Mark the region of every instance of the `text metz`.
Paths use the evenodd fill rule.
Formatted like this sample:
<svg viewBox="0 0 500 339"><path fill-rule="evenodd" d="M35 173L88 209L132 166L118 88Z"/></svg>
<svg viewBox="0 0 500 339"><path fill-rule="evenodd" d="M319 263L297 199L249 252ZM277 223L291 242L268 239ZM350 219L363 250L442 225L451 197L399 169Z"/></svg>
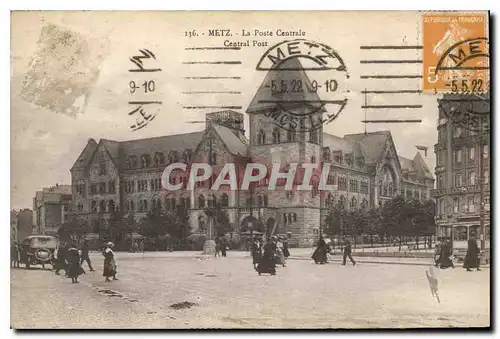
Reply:
<svg viewBox="0 0 500 339"><path fill-rule="evenodd" d="M230 29L210 29L209 31L208 29L209 36L232 36L231 32L230 34Z"/></svg>

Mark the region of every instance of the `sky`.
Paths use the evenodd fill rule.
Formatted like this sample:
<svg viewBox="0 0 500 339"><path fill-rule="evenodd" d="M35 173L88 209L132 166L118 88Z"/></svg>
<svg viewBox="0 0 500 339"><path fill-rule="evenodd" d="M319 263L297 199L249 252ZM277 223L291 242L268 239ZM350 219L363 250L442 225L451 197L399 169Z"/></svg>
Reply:
<svg viewBox="0 0 500 339"><path fill-rule="evenodd" d="M32 207L32 200L37 190L57 184L71 184L70 169L89 139L128 140L203 130L204 124L192 124L187 121L203 121L205 114L219 109L185 109L184 106L242 106L237 111L244 113L267 73L256 69L260 59L271 46L297 37L276 36L277 31L302 31L307 34L300 38L322 43L332 48L343 60L348 70L341 76L336 70L317 75L318 81L333 78L339 81L338 91L328 94L332 99L348 99L346 106L336 120L324 126L325 132L341 136L351 133L363 133L365 126L360 120L369 119L423 119L419 124L369 124L366 131L390 130L399 154L412 159L417 151L414 145L422 145L429 148L426 160L432 172L435 164L433 146L437 141L438 96L434 94L370 94L366 96L361 93L362 89L381 90L422 89L421 79L362 79L361 75L386 74L422 74L422 64L359 64L362 59L421 59L420 50L363 50L360 45L422 45L422 24L420 14L415 12L203 12L33 12L13 12L11 36L11 208ZM133 108L128 101L147 100L161 101L154 120L136 132L129 128L136 122L129 113ZM149 59L147 66L161 68L161 72L135 73L127 71L135 66L128 58L141 54L138 49L146 49L154 53L156 60ZM235 50L199 50L190 48L223 46L225 40L236 42L249 40L250 46ZM366 99L368 105L409 104L423 106L418 109L361 109ZM151 80L155 82L154 92L131 94L129 85L132 80L138 85ZM192 61L241 61L239 64L193 64ZM209 36L210 29L230 30L231 36ZM189 77L233 77L239 79L185 79ZM189 91L233 92L237 93L184 94ZM272 32L273 36L254 36L255 31ZM243 30L253 35L243 37ZM188 37L194 30L198 36Z"/></svg>

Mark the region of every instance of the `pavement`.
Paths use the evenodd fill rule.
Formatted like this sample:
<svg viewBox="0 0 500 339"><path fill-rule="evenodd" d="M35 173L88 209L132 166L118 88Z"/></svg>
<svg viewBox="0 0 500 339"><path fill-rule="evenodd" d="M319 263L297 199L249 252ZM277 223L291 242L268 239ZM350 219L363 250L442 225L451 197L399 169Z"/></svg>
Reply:
<svg viewBox="0 0 500 339"><path fill-rule="evenodd" d="M368 253L355 251L352 255L357 263L391 264L400 265L412 265L427 266L434 263L433 255L421 258L417 257L412 257L412 252L402 252L408 255L404 257L384 257L372 256ZM204 254L200 251L180 251L168 252L160 251L158 252L146 252L142 253L118 252L121 260L127 260L137 258L151 259L154 258L209 258L213 255ZM311 256L315 248L290 248L291 255L288 260L301 260L312 261ZM251 258L250 251L228 251L228 256L234 258ZM343 262L342 253L337 251L334 255L329 255L329 261L337 263ZM94 251L91 255L92 260L101 260L101 254ZM489 267L489 265L484 265L484 267ZM385 251L380 252L385 253Z"/></svg>
<svg viewBox="0 0 500 339"><path fill-rule="evenodd" d="M80 277L80 284L72 284L70 279L55 275L52 271L39 269L11 269L11 324L13 328L91 328L140 329L227 328L410 328L435 327L486 327L490 325L490 270L467 272L461 268L438 270L440 304L432 297L425 272L427 267L412 265L388 265L358 262L356 266L349 265L343 266L334 261L324 265L316 265L310 260L289 260L286 267L279 267L276 276L265 275L259 276L253 268L248 252L229 251L226 258L202 256L198 253L188 256L182 252L153 252L142 254L116 252L119 281L105 282L102 276L103 260L96 252L91 254L96 270Z"/></svg>

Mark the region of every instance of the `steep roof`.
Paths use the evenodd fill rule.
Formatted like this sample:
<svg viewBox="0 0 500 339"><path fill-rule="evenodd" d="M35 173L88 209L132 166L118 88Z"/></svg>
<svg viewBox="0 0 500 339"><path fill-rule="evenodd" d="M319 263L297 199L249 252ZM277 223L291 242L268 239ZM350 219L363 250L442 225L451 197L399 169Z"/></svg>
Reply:
<svg viewBox="0 0 500 339"><path fill-rule="evenodd" d="M246 144L239 138L228 128L224 126L214 124L212 126L216 132L221 138L227 147L229 152L235 155L246 156L248 155L248 145Z"/></svg>
<svg viewBox="0 0 500 339"><path fill-rule="evenodd" d="M416 171L415 166L414 168L413 160L410 159L402 156L398 156L401 166L402 170L407 170L411 172Z"/></svg>
<svg viewBox="0 0 500 339"><path fill-rule="evenodd" d="M181 152L187 149L195 149L202 139L204 131L195 132L157 137L119 142L120 167L123 167L128 156L130 155L153 154L156 152L167 152L174 151Z"/></svg>
<svg viewBox="0 0 500 339"><path fill-rule="evenodd" d="M247 109L246 113L256 113L281 107L289 109L299 107L303 107L305 103L312 107L320 107L319 104L320 99L316 92L312 91L312 84L298 58L293 58L286 61L279 66L284 69L276 68L269 70L266 76ZM296 90L294 91L290 89L293 80L296 83L301 82L302 86L302 91ZM280 89L282 81L289 89L283 92ZM273 93L272 88L272 80L276 85L278 90ZM318 104L313 104L310 102L318 102ZM324 112L324 109L319 110Z"/></svg>
<svg viewBox="0 0 500 339"><path fill-rule="evenodd" d="M71 169L81 168L86 166L90 160L91 157L97 147L97 142L93 139L92 138L88 140L87 144L76 160Z"/></svg>
<svg viewBox="0 0 500 339"><path fill-rule="evenodd" d="M323 146L325 147L329 147L330 151L341 150L346 153L353 153L354 147L354 143L343 138L326 133L323 133Z"/></svg>
<svg viewBox="0 0 500 339"><path fill-rule="evenodd" d="M366 164L375 164L379 159L386 143L387 139L390 135L390 131L382 131L378 132L374 132L365 134L364 133L354 134L350 134L343 136L346 140L358 143Z"/></svg>

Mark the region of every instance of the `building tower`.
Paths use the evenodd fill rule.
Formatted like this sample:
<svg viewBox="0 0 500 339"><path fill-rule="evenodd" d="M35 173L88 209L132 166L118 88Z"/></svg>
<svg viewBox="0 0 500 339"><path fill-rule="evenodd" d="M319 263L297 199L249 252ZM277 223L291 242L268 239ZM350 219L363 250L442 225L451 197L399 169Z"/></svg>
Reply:
<svg viewBox="0 0 500 339"><path fill-rule="evenodd" d="M304 70L298 59L290 59L282 64L281 69L270 69L246 111L250 116L250 153L254 162L265 162L270 169L273 163L280 163L282 173L287 171L287 164L292 163L304 164L313 162L319 164L321 160L322 128L321 124L311 128L309 121L318 121L325 110L322 105L318 104L320 100ZM317 190L307 191L286 191L283 185L278 185L275 191L268 191L266 184L255 191L254 198L259 206L259 195L267 195L268 205L263 211L264 222L267 234L291 234L290 244L302 247L313 245L313 241L317 238L320 221L320 198ZM296 176L301 178L300 174Z"/></svg>

